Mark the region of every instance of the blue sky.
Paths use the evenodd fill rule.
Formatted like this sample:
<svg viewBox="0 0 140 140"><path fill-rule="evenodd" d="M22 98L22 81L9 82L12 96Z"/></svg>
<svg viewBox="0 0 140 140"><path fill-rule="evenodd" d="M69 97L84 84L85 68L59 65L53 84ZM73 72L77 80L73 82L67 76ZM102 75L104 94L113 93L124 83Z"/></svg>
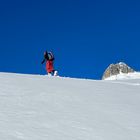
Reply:
<svg viewBox="0 0 140 140"><path fill-rule="evenodd" d="M35 74L45 74L44 66L40 64L43 58L43 54L44 50L53 51L56 59L55 62L55 67L61 76L85 78L100 79L104 71L110 63L115 63L121 61L123 61L136 70L140 70L139 62L140 58L139 51L140 53L140 1L126 0L118 0L114 1L108 0L43 0L24 0L10 1L6 0L4 1L0 1L0 72L11 72Z"/></svg>

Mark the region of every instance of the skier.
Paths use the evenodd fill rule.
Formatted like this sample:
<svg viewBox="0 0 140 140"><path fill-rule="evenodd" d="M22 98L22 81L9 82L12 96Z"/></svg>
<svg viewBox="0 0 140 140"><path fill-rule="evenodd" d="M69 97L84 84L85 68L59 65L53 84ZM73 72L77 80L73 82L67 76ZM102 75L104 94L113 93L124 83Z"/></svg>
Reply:
<svg viewBox="0 0 140 140"><path fill-rule="evenodd" d="M53 75L56 76L57 76L57 71L54 70L54 65L53 67L54 59L54 55L50 52L45 51L44 54L44 58L42 62L41 63L42 65L45 61L46 63L46 69L49 76Z"/></svg>

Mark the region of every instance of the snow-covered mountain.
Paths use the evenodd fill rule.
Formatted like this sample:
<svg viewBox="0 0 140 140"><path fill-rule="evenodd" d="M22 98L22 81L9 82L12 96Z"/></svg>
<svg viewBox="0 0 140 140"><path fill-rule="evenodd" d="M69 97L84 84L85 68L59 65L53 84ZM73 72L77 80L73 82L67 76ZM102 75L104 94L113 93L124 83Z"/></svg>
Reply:
<svg viewBox="0 0 140 140"><path fill-rule="evenodd" d="M4 73L0 73L0 140L139 140L140 138L140 79L131 80L115 81L99 81L83 79L76 79L56 77L52 77L37 75L28 75Z"/></svg>
<svg viewBox="0 0 140 140"><path fill-rule="evenodd" d="M115 76L123 73L124 74L132 73L136 71L129 66L123 62L120 62L115 64L110 64L105 71L102 77L103 81L104 80L113 76Z"/></svg>

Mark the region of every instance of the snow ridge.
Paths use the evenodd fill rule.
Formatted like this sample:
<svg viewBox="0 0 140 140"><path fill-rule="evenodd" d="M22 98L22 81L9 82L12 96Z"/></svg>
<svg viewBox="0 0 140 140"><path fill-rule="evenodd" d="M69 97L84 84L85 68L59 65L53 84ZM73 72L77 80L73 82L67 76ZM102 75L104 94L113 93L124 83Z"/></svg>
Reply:
<svg viewBox="0 0 140 140"><path fill-rule="evenodd" d="M140 72L134 72L132 73L126 73L128 74L124 73L121 73L117 75L114 75L103 80L125 80L136 79L140 79Z"/></svg>

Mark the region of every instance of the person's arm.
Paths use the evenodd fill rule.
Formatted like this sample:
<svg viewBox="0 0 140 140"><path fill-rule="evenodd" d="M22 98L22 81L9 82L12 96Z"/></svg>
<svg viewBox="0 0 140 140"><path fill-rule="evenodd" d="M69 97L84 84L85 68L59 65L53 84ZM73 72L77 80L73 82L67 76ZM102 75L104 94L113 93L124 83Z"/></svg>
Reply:
<svg viewBox="0 0 140 140"><path fill-rule="evenodd" d="M45 59L48 61L49 60L48 53L45 55Z"/></svg>
<svg viewBox="0 0 140 140"><path fill-rule="evenodd" d="M53 57L52 60L53 61L56 59Z"/></svg>
<svg viewBox="0 0 140 140"><path fill-rule="evenodd" d="M45 59L42 59L44 60L41 62L42 65L45 61Z"/></svg>

